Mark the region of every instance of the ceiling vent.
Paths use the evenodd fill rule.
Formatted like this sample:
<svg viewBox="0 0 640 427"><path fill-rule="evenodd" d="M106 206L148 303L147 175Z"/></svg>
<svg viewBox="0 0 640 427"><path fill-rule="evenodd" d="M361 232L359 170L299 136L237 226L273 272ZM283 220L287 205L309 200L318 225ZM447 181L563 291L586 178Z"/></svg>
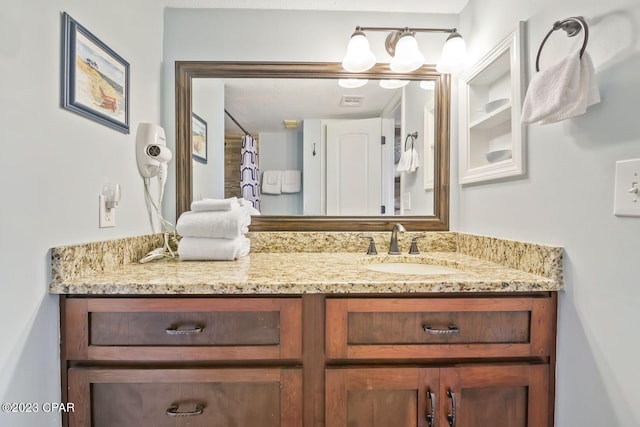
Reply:
<svg viewBox="0 0 640 427"><path fill-rule="evenodd" d="M362 104L364 96L354 95L343 95L340 102L340 106L351 107L360 107Z"/></svg>

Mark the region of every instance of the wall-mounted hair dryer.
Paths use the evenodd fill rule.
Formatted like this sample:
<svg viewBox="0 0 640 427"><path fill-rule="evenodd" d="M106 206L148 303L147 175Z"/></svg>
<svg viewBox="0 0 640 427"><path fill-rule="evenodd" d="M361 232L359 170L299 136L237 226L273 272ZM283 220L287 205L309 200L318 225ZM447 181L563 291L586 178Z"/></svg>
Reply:
<svg viewBox="0 0 640 427"><path fill-rule="evenodd" d="M162 203L164 192L164 187L167 177L167 164L172 158L172 153L166 146L165 132L163 128L155 124L142 122L138 126L136 137L136 158L139 171L143 178L145 189L145 196L153 228L152 212L155 211L164 235L164 246L148 253L140 262L146 262L165 257L174 257L174 253L170 245L170 238L177 246L175 227L162 217ZM150 186L152 177L157 177L159 182L159 193L157 202L151 195Z"/></svg>
<svg viewBox="0 0 640 427"><path fill-rule="evenodd" d="M152 178L160 173L161 165L165 165L172 159L172 153L166 146L166 142L164 129L157 125L150 123L140 123L137 130L136 141L136 155L138 167L141 175L145 178Z"/></svg>

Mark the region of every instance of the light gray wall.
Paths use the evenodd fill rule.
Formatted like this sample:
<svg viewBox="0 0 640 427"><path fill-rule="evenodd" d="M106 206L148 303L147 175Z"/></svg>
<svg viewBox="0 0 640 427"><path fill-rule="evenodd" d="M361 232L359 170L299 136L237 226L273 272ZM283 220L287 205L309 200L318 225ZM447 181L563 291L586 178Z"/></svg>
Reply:
<svg viewBox="0 0 640 427"><path fill-rule="evenodd" d="M567 290L560 293L559 310L556 426L598 426L635 427L640 425L640 363L640 342L636 328L640 323L639 249L640 218L618 218L613 215L614 161L640 157L640 123L638 116L640 53L640 2L631 0L537 0L472 0L461 16L461 30L473 55L479 57L516 26L517 20L528 20L528 70L533 75L536 52L541 41L555 20L582 14L591 26L589 47L603 101L579 118L556 124L528 127L528 175L524 179L460 188L455 177L452 187L453 210L452 221L456 229L467 232L560 245L565 248L565 274ZM552 63L580 46L582 36L572 41L559 30L545 46L541 66ZM458 162L454 149L453 166Z"/></svg>
<svg viewBox="0 0 640 427"><path fill-rule="evenodd" d="M58 297L47 294L50 277L50 247L150 233L151 228L145 206L142 180L138 172L135 157L135 134L138 123L144 121L160 123L160 69L162 58L162 8L153 0L100 2L77 0L7 0L0 9L0 120L2 147L0 158L0 180L3 184L0 225L2 240L0 260L0 322L3 332L0 356L0 402L60 402ZM61 14L64 10L130 63L130 111L131 135L125 135L60 108L60 62ZM98 195L106 182L119 183L122 188L122 199L117 210L115 228L98 229ZM59 414L40 411L35 414L0 414L0 425L16 427L55 426L61 423Z"/></svg>
<svg viewBox="0 0 640 427"><path fill-rule="evenodd" d="M259 132L259 158L260 182L262 182L262 174L268 170L302 170L303 159L302 148L302 131L284 131L282 132ZM261 194L261 214L266 215L301 215L303 211L303 193L301 184L301 191L297 193L283 193L278 195L266 194Z"/></svg>
<svg viewBox="0 0 640 427"><path fill-rule="evenodd" d="M208 154L206 164L192 159L193 187L193 194L194 200L205 198L224 198L224 85L221 79L194 79L193 86L193 112L207 123ZM171 191L168 198L173 198L175 193Z"/></svg>
<svg viewBox="0 0 640 427"><path fill-rule="evenodd" d="M175 84L174 61L179 60L249 61L319 61L340 62L344 55L348 41L356 26L441 27L456 27L459 16L450 14L386 13L370 13L358 12L227 9L208 10L204 9L175 9L167 8L164 14L163 121L167 134L168 145L173 149L175 142ZM428 62L436 63L439 58L442 45L446 38L446 34L424 34L416 36ZM384 49L385 32L368 34L372 50L380 62L389 61L389 57ZM165 211L169 219L175 217L175 199L165 198ZM170 164L167 192L172 195L175 190L175 168Z"/></svg>
<svg viewBox="0 0 640 427"><path fill-rule="evenodd" d="M414 172L404 174L404 192L410 194L411 204L409 209L404 211L405 215L432 215L434 205L433 194L432 190L427 191L424 187L424 170L425 166L424 143L424 109L426 105L433 104L433 100L434 92L425 90L420 87L420 82L411 82L411 83L404 88L405 100L405 115L406 131L402 137L403 149L407 134L411 133L418 132L418 137L414 142L414 147L417 151L420 162L418 169Z"/></svg>

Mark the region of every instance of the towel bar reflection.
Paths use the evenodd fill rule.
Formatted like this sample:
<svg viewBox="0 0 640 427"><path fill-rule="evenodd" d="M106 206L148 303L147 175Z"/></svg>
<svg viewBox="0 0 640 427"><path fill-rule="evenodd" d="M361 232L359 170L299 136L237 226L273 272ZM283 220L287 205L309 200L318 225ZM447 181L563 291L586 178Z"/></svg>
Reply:
<svg viewBox="0 0 640 427"><path fill-rule="evenodd" d="M589 35L589 31L588 26L583 17L577 16L579 17L570 17L554 23L552 28L545 36L538 50L536 58L536 72L540 72L539 63L541 52L547 40L554 31L561 29L565 31L568 37L573 37L582 31L583 31L584 39L580 52L580 58L582 58L587 46Z"/></svg>

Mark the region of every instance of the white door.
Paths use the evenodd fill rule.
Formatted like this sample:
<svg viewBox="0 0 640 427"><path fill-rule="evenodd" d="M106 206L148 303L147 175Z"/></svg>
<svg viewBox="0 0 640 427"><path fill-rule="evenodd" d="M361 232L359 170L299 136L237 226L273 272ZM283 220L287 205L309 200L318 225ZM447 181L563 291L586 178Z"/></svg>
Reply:
<svg viewBox="0 0 640 427"><path fill-rule="evenodd" d="M326 191L327 215L381 215L381 205L381 118L353 120L335 122L327 124L326 169Z"/></svg>

